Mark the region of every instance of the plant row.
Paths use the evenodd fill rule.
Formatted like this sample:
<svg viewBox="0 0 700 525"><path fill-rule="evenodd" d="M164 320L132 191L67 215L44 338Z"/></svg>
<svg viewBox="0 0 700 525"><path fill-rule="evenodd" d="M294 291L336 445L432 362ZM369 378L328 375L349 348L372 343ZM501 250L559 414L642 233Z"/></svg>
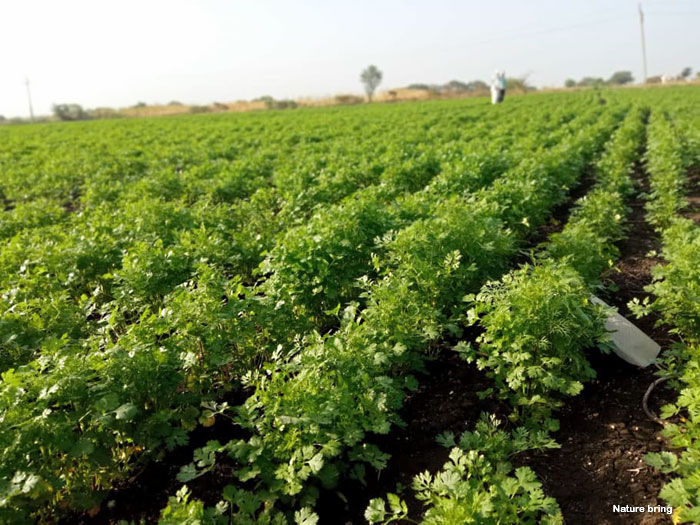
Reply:
<svg viewBox="0 0 700 525"><path fill-rule="evenodd" d="M539 450L558 447L548 434L559 427L553 413L566 396L576 395L595 374L584 355L588 349L597 348L607 352L609 344L604 324L608 311L589 300L601 271L612 264L616 256L615 242L624 235L625 198L634 190L631 174L644 137L645 111L637 107L632 110L608 144L596 167L596 185L575 206L562 231L551 235L530 264L525 264L496 281L485 284L478 293L464 298L471 307L467 314L467 324L478 324L483 330L475 345L460 343L454 348L469 362L475 362L493 381L493 386L480 395L496 396L507 401L513 409L510 419L517 428L508 432L497 428L498 420L483 417L473 432L465 432L457 442L451 433L438 436L438 442L451 449L450 460L437 474L423 473L414 478L415 497L427 507L421 523L564 523L556 501L545 496L534 472L528 467L512 468L511 457L525 450ZM388 523L407 517L407 506L397 495L389 494L386 501L373 499L364 514L370 523Z"/></svg>
<svg viewBox="0 0 700 525"><path fill-rule="evenodd" d="M666 263L652 269L653 281L646 289L655 298L630 304L641 316L652 311L659 315L660 321L678 335L680 341L665 353L659 375L663 378L678 378L674 383L680 393L676 402L662 407L661 417L665 419L675 417L675 421L666 425L662 432L674 450L647 454L646 459L649 464L672 476L672 480L661 489L660 496L675 508L674 515L676 522L700 522L700 486L697 482L700 471L700 350L700 226L682 214L687 205L685 195L691 188L690 170L700 167L700 151L697 132L700 115L695 107L668 107L652 115L649 130L649 149L647 162L652 191L649 196L647 206L649 217L658 227L662 238L662 256Z"/></svg>
<svg viewBox="0 0 700 525"><path fill-rule="evenodd" d="M133 190L133 197L116 204L110 200L72 215L70 221L56 224L50 213L46 227L25 229L12 236L3 247L0 268L3 311L0 321L0 369L22 365L42 353L43 344L65 336L75 344L98 331L107 318L117 315L110 323L122 331L148 307L154 310L162 307L162 298L196 274L196 266L202 262L216 267L228 276L240 275L245 282L252 282L254 270L285 230L323 204L329 205L355 193L367 184L388 188L395 193L417 189L439 171L442 157L453 160L472 152L449 143L434 148L418 145L407 152L403 147L393 147L374 168L357 161L359 154L349 154L347 159L329 166L332 171L323 177L312 178L300 173L298 178L317 191L326 184L329 190L325 200L315 193L313 201L302 203L298 197L306 192L305 185L295 187L288 198L282 198L276 189L256 191L250 200L240 201L235 205L213 203L206 199L189 202L169 200L162 195L149 197L140 189ZM491 136L490 130L499 135L499 126L476 125L470 132ZM26 217L15 208L11 214L17 224L26 224ZM358 163L349 177L346 164ZM507 145L501 138L496 144Z"/></svg>
<svg viewBox="0 0 700 525"><path fill-rule="evenodd" d="M287 295L269 284L289 262L289 258L271 256L262 269L271 276L262 286L249 286L241 275L230 274L224 262L232 256L212 257L218 245L230 251L225 242L219 243L202 227L194 239L176 220L159 223L149 242L139 238L139 250L128 250L119 269L99 276L104 281L94 284L84 274L110 269L89 267L80 277L96 287L91 296L80 295L79 308L67 309L79 320L94 318L94 328L86 334L47 330L45 326L37 330L44 339L39 354L2 374L2 424L8 431L2 441L4 492L2 506L13 508L15 520L33 508L52 507L45 516L55 515L57 506L91 508L111 484L131 468L137 459L186 443L187 433L199 423L210 424L212 411L201 409L202 402L215 400L237 385L240 376L273 346L288 344L314 321L281 304ZM410 194L432 179L440 167L431 153L384 170L377 185L358 191L338 205L319 212L308 227L292 228L298 233L280 242L288 255L298 239L296 254L313 268L348 249L367 250L376 235L431 211L450 192L471 190L492 181L511 159L495 150L507 142L497 139L491 149L474 155L451 147L447 154L460 159L459 166L444 172L415 197ZM9 339L15 334L30 336L25 316L17 315L17 290L9 298L10 323L5 324ZM344 272L353 271L357 277L364 266L347 259L325 274L329 283L340 282ZM54 272L41 269L46 281L34 283L37 302L42 284L50 284L69 302L72 296ZM543 144L552 138L551 128L567 120L569 112L561 112L558 118L540 130ZM401 195L413 206L392 204ZM17 490L17 480L31 479L31 491L27 483ZM65 268L81 269L69 257ZM536 130L536 126L522 128L522 134ZM113 238L130 238L117 230ZM92 248L89 254L96 259L101 254ZM532 121L542 127L546 112L541 119ZM369 256L363 265L371 270ZM313 240L310 250L303 242ZM36 315L43 323L46 315ZM92 299L103 303L97 308Z"/></svg>
<svg viewBox="0 0 700 525"><path fill-rule="evenodd" d="M380 277L366 280L360 303L352 303L343 309L341 330L329 336L310 335L298 343L296 350L266 364L263 371L251 374L247 381L256 391L236 413L235 420L252 434L251 438L221 444L214 442L196 453L196 463L181 470L180 480L187 481L211 468L218 453L226 452L239 463L237 478L255 484L256 490L229 487L223 491L234 520L273 519L276 506L306 507L314 503L320 486L333 487L341 475L364 480L367 464L381 470L389 456L364 440L367 433L385 433L401 421L397 413L406 390L415 387L416 379L406 372L421 368L423 351L430 350L447 332L457 334L464 291L474 290L484 280L502 273L522 238L545 219L554 205L561 202L617 123L620 110L603 113L597 109L588 114L589 125L580 125L559 145L533 154L509 174L471 196L448 198L435 209L433 217L419 220L387 239L382 256L374 261ZM182 507L175 500L164 516Z"/></svg>

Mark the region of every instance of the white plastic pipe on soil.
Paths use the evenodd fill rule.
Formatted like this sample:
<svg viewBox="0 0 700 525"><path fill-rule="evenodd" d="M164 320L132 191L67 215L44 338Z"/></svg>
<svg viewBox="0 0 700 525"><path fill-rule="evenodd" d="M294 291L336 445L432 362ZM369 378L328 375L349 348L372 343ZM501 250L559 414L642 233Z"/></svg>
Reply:
<svg viewBox="0 0 700 525"><path fill-rule="evenodd" d="M613 351L621 358L627 362L642 367L646 367L655 361L660 351L660 346L643 332L629 321L618 313L613 313L606 321L606 328L610 333L611 339L614 344ZM591 296L594 303L609 307L605 302L595 296Z"/></svg>

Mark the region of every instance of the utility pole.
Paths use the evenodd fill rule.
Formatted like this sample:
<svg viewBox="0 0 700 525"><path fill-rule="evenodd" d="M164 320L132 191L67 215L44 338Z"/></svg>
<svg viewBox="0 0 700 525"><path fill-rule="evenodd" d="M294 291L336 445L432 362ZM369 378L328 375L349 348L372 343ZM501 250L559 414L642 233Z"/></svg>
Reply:
<svg viewBox="0 0 700 525"><path fill-rule="evenodd" d="M643 65L644 79L644 83L646 83L648 78L647 67L647 63L645 43L644 20L644 16L641 3L638 4L640 23L641 38L642 48Z"/></svg>
<svg viewBox="0 0 700 525"><path fill-rule="evenodd" d="M28 101L30 115L30 119L33 123L34 119L33 110L31 97L30 88L30 83L28 78L25 78L26 89L27 93Z"/></svg>

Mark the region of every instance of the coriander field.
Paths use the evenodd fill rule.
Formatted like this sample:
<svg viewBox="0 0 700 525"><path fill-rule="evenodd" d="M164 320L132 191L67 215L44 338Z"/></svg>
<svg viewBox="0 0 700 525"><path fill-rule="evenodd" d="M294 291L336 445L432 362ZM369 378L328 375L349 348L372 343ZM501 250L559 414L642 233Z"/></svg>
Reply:
<svg viewBox="0 0 700 525"><path fill-rule="evenodd" d="M0 523L326 524L699 523L700 516L700 87L651 88L517 95L494 107L483 98L309 109L0 127ZM616 357L604 322L612 310L590 300L595 293L663 346L658 363L643 370ZM613 505L662 506L671 512L612 512Z"/></svg>

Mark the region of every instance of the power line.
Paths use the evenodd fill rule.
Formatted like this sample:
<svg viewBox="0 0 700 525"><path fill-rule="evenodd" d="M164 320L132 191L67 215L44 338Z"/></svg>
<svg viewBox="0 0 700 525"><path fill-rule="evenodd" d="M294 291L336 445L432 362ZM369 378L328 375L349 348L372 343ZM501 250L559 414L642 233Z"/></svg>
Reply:
<svg viewBox="0 0 700 525"><path fill-rule="evenodd" d="M631 18L631 14L603 18L587 22L586 22L564 26L552 27L536 31L522 33L518 34L506 35L499 37L473 42L473 44L480 44L491 43L497 41L525 38L535 36L574 29L593 26L608 22Z"/></svg>
<svg viewBox="0 0 700 525"><path fill-rule="evenodd" d="M679 15L696 15L700 14L700 11L689 11L667 12L661 12L651 11L650 14L659 15L672 15L670 16Z"/></svg>
<svg viewBox="0 0 700 525"><path fill-rule="evenodd" d="M533 31L528 31L517 33L505 34L499 37L490 38L473 42L474 45L490 43L497 41L525 38L574 29L594 26L605 23L615 21L626 19L630 19L633 15L627 11L627 14L618 14L569 25L556 26ZM700 11L682 11L674 12L650 11L649 14L660 15L669 15L700 14ZM628 8L615 7L600 11L599 14L619 12ZM651 0L645 4L651 4L656 7L660 7L661 0ZM641 4L639 4L639 16L643 18ZM687 6L681 5L675 5L667 7L683 8ZM670 0L664 0L665 3Z"/></svg>

